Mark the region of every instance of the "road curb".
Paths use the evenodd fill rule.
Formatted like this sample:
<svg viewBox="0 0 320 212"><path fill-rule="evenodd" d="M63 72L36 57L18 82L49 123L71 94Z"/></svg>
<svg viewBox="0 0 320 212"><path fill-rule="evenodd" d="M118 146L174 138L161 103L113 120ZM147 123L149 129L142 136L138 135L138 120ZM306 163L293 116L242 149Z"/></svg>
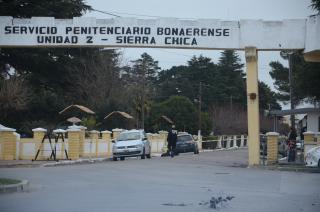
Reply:
<svg viewBox="0 0 320 212"><path fill-rule="evenodd" d="M100 162L111 161L111 158L94 158L90 159L83 159L73 160L60 161L53 163L48 163L42 164L42 167L47 167L62 166L66 165L83 164L88 164Z"/></svg>
<svg viewBox="0 0 320 212"><path fill-rule="evenodd" d="M270 170L288 171L295 172L314 173L320 173L320 169L319 168L307 167L291 166L292 167L288 166L271 166L269 167L265 167L265 169Z"/></svg>
<svg viewBox="0 0 320 212"><path fill-rule="evenodd" d="M23 180L19 183L15 184L4 185L0 185L0 193L7 193L18 192L27 191L29 187L29 181L27 180Z"/></svg>

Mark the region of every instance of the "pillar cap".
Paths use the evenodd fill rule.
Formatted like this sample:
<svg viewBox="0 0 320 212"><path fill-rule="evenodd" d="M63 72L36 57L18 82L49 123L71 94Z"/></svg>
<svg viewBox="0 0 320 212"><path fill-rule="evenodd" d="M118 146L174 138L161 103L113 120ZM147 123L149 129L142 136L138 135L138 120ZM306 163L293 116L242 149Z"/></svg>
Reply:
<svg viewBox="0 0 320 212"><path fill-rule="evenodd" d="M315 135L315 132L309 131L305 132L304 131L303 135Z"/></svg>
<svg viewBox="0 0 320 212"><path fill-rule="evenodd" d="M96 134L101 133L99 131L95 130L91 130L90 133L92 134Z"/></svg>
<svg viewBox="0 0 320 212"><path fill-rule="evenodd" d="M60 129L55 129L57 130L53 130L53 133L66 133L66 130Z"/></svg>
<svg viewBox="0 0 320 212"><path fill-rule="evenodd" d="M80 125L79 124L80 129L82 129L86 130L87 128L87 127Z"/></svg>
<svg viewBox="0 0 320 212"><path fill-rule="evenodd" d="M122 129L116 128L111 130L114 132L122 132L124 130Z"/></svg>
<svg viewBox="0 0 320 212"><path fill-rule="evenodd" d="M104 131L103 131L100 133L110 134L113 132L106 130Z"/></svg>
<svg viewBox="0 0 320 212"><path fill-rule="evenodd" d="M31 130L34 132L47 132L47 130L43 128L36 128Z"/></svg>
<svg viewBox="0 0 320 212"><path fill-rule="evenodd" d="M166 131L159 131L159 134L168 134L168 132Z"/></svg>
<svg viewBox="0 0 320 212"><path fill-rule="evenodd" d="M279 136L279 133L275 132L268 132L267 131L266 136Z"/></svg>
<svg viewBox="0 0 320 212"><path fill-rule="evenodd" d="M16 130L16 129L5 127L1 127L0 130L0 132L15 132Z"/></svg>
<svg viewBox="0 0 320 212"><path fill-rule="evenodd" d="M83 129L88 129L86 127L82 126L74 125L70 125L72 126L68 126L68 129L78 129L82 130Z"/></svg>
<svg viewBox="0 0 320 212"><path fill-rule="evenodd" d="M81 130L80 129L72 128L70 129L68 129L67 132L80 132Z"/></svg>

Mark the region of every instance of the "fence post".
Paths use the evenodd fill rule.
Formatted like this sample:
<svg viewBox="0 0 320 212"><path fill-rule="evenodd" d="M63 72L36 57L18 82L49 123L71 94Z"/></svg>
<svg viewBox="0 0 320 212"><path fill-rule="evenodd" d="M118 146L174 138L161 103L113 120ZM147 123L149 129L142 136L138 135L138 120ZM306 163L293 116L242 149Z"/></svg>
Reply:
<svg viewBox="0 0 320 212"><path fill-rule="evenodd" d="M226 147L227 149L230 148L231 140L231 136L227 136L227 142Z"/></svg>
<svg viewBox="0 0 320 212"><path fill-rule="evenodd" d="M112 141L111 137L111 133L113 132L106 130L101 132L102 134L102 139L106 141L107 141L108 151L107 149L107 154L108 156L112 155L112 144L111 139Z"/></svg>
<svg viewBox="0 0 320 212"><path fill-rule="evenodd" d="M199 136L198 134L197 138L198 148L198 150L202 150L202 136L201 135Z"/></svg>
<svg viewBox="0 0 320 212"><path fill-rule="evenodd" d="M222 136L219 136L218 138L217 145L217 149L221 149L222 147Z"/></svg>
<svg viewBox="0 0 320 212"><path fill-rule="evenodd" d="M94 155L97 156L99 155L99 131L93 130L91 130L90 133L90 140L91 138L92 142L95 142L95 151Z"/></svg>
<svg viewBox="0 0 320 212"><path fill-rule="evenodd" d="M267 134L266 132L267 140L267 165L269 165L274 164L278 162L278 141L279 133L275 132L268 132Z"/></svg>
<svg viewBox="0 0 320 212"><path fill-rule="evenodd" d="M45 134L47 131L46 129L42 128L34 128L36 129L32 129L33 135L33 139L36 145L35 146L35 153L37 153L38 149L41 148L41 144L43 137L44 139ZM44 159L44 152L40 150L39 155L38 154L39 159ZM44 143L42 147L43 149L44 147Z"/></svg>
<svg viewBox="0 0 320 212"><path fill-rule="evenodd" d="M235 134L233 137L233 147L235 148L239 147L237 145L237 137Z"/></svg>
<svg viewBox="0 0 320 212"><path fill-rule="evenodd" d="M1 148L3 159L4 160L15 160L16 158L16 145L17 147L16 141L16 137L15 133L16 129L4 127L2 128L0 128L0 143L2 143L2 148Z"/></svg>
<svg viewBox="0 0 320 212"><path fill-rule="evenodd" d="M113 134L112 139L115 140L119 137L120 133L124 130L120 129L117 128L112 130Z"/></svg>
<svg viewBox="0 0 320 212"><path fill-rule="evenodd" d="M244 135L241 135L241 138L240 147L244 147Z"/></svg>
<svg viewBox="0 0 320 212"><path fill-rule="evenodd" d="M81 130L79 129L69 129L67 130L68 134L68 155L70 159L74 160L79 159L79 143Z"/></svg>

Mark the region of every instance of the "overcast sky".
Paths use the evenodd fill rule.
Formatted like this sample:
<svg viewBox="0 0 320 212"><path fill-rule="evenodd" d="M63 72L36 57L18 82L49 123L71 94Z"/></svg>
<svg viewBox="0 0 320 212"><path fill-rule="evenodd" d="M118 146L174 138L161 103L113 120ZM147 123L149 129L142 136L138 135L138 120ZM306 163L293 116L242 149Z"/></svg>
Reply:
<svg viewBox="0 0 320 212"><path fill-rule="evenodd" d="M306 18L310 15L317 13L309 7L311 0L195 0L159 0L155 1L149 0L116 0L112 1L94 0L86 0L87 4L91 5L94 9L103 11L123 17L133 17L146 19L160 17L174 17L184 19L201 19L205 18L230 20L251 19L277 20L288 19ZM175 65L185 65L188 60L194 55L203 55L212 58L213 62L217 62L220 55L220 51L209 50L205 51L201 50L158 49L130 48L121 48L120 50L123 54L123 59L124 63L137 59L144 52L150 54L155 60L159 61L159 66L163 69L168 69ZM278 52L259 52L259 79L265 82L273 89L274 89L272 80L269 75L270 68L268 64L272 61L277 60L287 66L287 62L281 59ZM92 12L84 15L88 17L105 18L113 18L113 16L97 12ZM244 53L239 51L242 61L244 64Z"/></svg>

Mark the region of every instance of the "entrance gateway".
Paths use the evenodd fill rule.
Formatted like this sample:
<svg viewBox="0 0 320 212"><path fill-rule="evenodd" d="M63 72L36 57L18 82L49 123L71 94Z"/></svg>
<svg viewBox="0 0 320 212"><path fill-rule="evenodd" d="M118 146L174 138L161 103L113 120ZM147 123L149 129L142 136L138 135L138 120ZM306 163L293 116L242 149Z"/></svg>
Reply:
<svg viewBox="0 0 320 212"><path fill-rule="evenodd" d="M51 17L33 17L29 19L18 19L10 17L0 17L0 48L15 47L132 47L155 48L171 48L217 50L231 49L236 50L244 50L246 59L248 128L249 165L259 165L259 109L257 51L303 50L306 61L320 62L320 15L303 19L294 19L278 21L249 20L233 21L228 21L213 19L183 20L172 18L150 19L119 18L111 19L80 18L66 19L55 19Z"/></svg>

